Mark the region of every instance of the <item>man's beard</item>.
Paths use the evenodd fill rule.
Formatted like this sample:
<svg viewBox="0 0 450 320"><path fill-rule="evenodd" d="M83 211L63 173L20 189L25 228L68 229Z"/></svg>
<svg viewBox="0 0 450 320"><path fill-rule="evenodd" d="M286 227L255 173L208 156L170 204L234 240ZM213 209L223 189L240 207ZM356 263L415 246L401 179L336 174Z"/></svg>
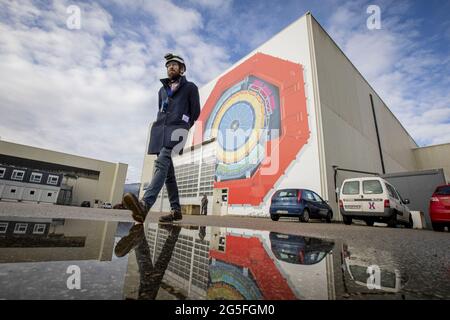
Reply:
<svg viewBox="0 0 450 320"><path fill-rule="evenodd" d="M170 81L173 82L174 82L180 79L181 75L179 72L178 74L177 74L170 76L169 77Z"/></svg>

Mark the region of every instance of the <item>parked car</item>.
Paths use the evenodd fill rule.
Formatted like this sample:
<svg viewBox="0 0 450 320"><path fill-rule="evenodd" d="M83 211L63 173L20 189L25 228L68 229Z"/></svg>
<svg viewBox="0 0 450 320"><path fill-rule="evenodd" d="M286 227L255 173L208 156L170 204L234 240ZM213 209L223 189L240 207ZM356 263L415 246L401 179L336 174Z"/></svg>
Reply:
<svg viewBox="0 0 450 320"><path fill-rule="evenodd" d="M331 222L333 215L332 208L316 193L307 189L283 189L277 191L272 197L271 201L270 212L271 219L274 221L278 221L281 216L294 217L298 217L301 222L308 222L310 218L324 219L328 222Z"/></svg>
<svg viewBox="0 0 450 320"><path fill-rule="evenodd" d="M340 212L346 225L350 225L353 219L357 219L365 221L368 226L372 226L376 222L382 222L386 223L391 227L395 227L399 223L404 225L409 228L412 228L413 222L409 208L405 205L409 204L409 199L403 199L395 188L385 180L379 177L363 177L344 180L340 190L339 202Z"/></svg>
<svg viewBox="0 0 450 320"><path fill-rule="evenodd" d="M437 231L443 231L444 227L447 226L450 232L450 184L446 185L438 186L434 192L430 200L429 209L430 216L432 223L433 229Z"/></svg>
<svg viewBox="0 0 450 320"><path fill-rule="evenodd" d="M102 204L101 208L108 209L112 209L113 207L111 203L107 202L106 202Z"/></svg>
<svg viewBox="0 0 450 320"><path fill-rule="evenodd" d="M84 201L81 203L81 207L91 207L90 202L91 201Z"/></svg>

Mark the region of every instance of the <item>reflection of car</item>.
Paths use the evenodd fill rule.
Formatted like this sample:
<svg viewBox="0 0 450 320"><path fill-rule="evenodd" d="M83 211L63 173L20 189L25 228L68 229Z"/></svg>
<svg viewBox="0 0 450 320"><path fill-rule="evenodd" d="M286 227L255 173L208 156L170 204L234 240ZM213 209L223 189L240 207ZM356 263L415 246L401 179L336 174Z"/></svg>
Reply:
<svg viewBox="0 0 450 320"><path fill-rule="evenodd" d="M107 202L105 202L101 207L101 208L108 209L112 209L113 207L111 203Z"/></svg>
<svg viewBox="0 0 450 320"><path fill-rule="evenodd" d="M84 201L81 203L81 207L91 207L90 202L91 201Z"/></svg>
<svg viewBox="0 0 450 320"><path fill-rule="evenodd" d="M410 211L406 204L410 204L408 199L403 200L396 189L384 179L377 177L363 177L344 180L340 192L339 202L340 212L343 218L344 223L348 225L352 224L352 219L359 219L365 221L367 225L371 226L376 222L386 222L389 226L394 227L400 222L411 229L413 223Z"/></svg>
<svg viewBox="0 0 450 320"><path fill-rule="evenodd" d="M432 196L430 200L429 209L430 216L434 230L439 231L443 231L444 226L448 227L450 232L450 184L438 186Z"/></svg>
<svg viewBox="0 0 450 320"><path fill-rule="evenodd" d="M284 234L274 232L270 232L271 249L276 258L285 262L296 264L311 265L319 262L334 248L334 242L315 238L309 238L301 236Z"/></svg>
<svg viewBox="0 0 450 320"><path fill-rule="evenodd" d="M277 221L280 216L290 216L299 217L300 221L304 222L308 222L310 218L326 219L327 222L331 222L333 215L331 207L321 197L311 190L303 189L282 189L284 190L279 190L272 196L270 210L270 216L273 221Z"/></svg>

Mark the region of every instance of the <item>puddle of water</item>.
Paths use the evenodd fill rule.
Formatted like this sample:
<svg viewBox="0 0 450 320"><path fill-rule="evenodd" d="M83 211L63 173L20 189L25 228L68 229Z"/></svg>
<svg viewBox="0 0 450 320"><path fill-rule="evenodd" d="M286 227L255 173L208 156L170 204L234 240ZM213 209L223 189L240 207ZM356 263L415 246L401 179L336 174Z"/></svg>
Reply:
<svg viewBox="0 0 450 320"><path fill-rule="evenodd" d="M320 299L385 299L430 298L417 293L405 291L404 287L408 280L406 273L402 274L394 256L389 252L372 248L361 248L352 243L265 231L207 226L167 225L156 224L134 225L130 223L68 219L48 219L0 217L0 299L206 299L258 299L269 300Z"/></svg>

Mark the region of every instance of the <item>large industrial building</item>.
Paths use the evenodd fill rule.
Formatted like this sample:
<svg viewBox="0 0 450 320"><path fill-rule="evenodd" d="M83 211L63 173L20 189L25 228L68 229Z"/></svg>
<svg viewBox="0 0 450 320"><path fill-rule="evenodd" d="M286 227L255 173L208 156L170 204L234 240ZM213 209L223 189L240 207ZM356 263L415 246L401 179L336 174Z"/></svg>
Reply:
<svg viewBox="0 0 450 320"><path fill-rule="evenodd" d="M199 205L201 196L206 193L209 198L208 212L214 214L269 216L270 198L276 190L283 188L307 188L317 192L332 205L335 219L340 220L337 204L337 189L345 178L356 176L349 170L378 174L385 174L442 168L446 179L450 181L450 144L420 148L380 97L311 14L307 13L200 89L202 110L199 119L191 130L183 155L173 159L180 192L181 203L185 205ZM152 177L154 156L145 155L142 177L142 190ZM152 210L165 211L170 209L166 191L164 189Z"/></svg>
<svg viewBox="0 0 450 320"><path fill-rule="evenodd" d="M89 203L90 207L98 207L107 201L114 204L121 203L128 164L118 163L113 163L24 145L4 141L0 141L0 199L5 200L54 203L58 204L79 206L83 203Z"/></svg>

